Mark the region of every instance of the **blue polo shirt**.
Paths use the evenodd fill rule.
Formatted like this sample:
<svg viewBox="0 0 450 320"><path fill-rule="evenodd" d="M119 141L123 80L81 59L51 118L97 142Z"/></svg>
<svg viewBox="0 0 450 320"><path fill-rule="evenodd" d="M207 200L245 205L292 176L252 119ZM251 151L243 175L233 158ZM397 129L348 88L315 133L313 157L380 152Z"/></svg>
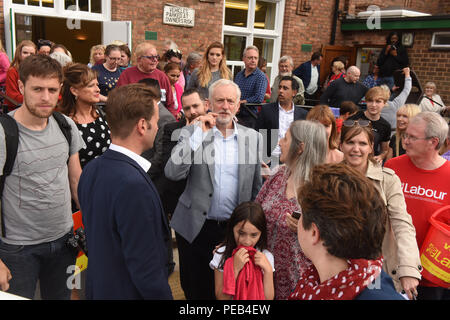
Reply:
<svg viewBox="0 0 450 320"><path fill-rule="evenodd" d="M247 100L248 103L261 103L264 101L264 97L267 87L267 79L264 73L257 67L256 70L246 77L245 74L245 69L239 72L235 77L234 81L239 87L241 91L241 100ZM251 107L249 108L256 112L256 107Z"/></svg>

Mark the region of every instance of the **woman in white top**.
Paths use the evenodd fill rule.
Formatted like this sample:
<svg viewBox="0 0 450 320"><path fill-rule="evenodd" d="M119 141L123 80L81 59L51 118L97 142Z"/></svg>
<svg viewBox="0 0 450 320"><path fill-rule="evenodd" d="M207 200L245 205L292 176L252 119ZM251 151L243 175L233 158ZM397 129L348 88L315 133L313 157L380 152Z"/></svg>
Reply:
<svg viewBox="0 0 450 320"><path fill-rule="evenodd" d="M435 112L440 113L444 112L446 110L450 110L450 107L446 107L444 103L439 95L435 93L436 91L436 87L435 83L431 82L427 82L425 85L425 94L422 99L419 106L420 106L422 112L425 111Z"/></svg>

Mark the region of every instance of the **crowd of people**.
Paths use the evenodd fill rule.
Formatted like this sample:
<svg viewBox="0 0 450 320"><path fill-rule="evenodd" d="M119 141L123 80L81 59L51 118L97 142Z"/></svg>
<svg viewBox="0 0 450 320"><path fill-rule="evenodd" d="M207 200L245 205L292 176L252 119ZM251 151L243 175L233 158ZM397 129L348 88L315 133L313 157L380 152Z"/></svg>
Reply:
<svg viewBox="0 0 450 320"><path fill-rule="evenodd" d="M6 112L1 114L0 139L1 197L0 290L33 299L38 281L42 299L70 299L75 293L68 284L67 268L74 265L79 249L74 243L72 212L82 211L89 263L82 282L85 299L173 299L168 280L174 269L172 229L175 235L179 258L180 281L185 297L191 300L263 300L360 299L365 300L450 299L450 290L422 277L423 267L419 253L430 226L429 217L440 208L450 205L450 139L447 107L437 93L436 84L427 81L423 98L416 104L405 104L413 86L406 49L399 44L399 35L392 32L365 82L360 82L361 71L342 56L334 59L327 81L320 83L321 52L316 52L296 69L291 56L280 57L277 74L271 86L258 47L249 45L242 53L243 69L234 76L227 65L224 44L213 41L204 52L182 53L174 41L167 40L161 50L149 42L140 43L131 51L125 43L92 46L88 63L74 60L66 46L42 39L36 43L26 40L18 44L12 62L0 51L0 84ZM400 91L394 85L393 71L404 74Z"/></svg>

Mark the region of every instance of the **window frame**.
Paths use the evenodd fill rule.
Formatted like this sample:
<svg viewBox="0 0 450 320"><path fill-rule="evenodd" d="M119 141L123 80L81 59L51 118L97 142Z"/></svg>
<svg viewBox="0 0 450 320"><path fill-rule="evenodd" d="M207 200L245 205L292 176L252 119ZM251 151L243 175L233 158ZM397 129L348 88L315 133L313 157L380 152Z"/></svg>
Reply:
<svg viewBox="0 0 450 320"><path fill-rule="evenodd" d="M430 48L433 49L446 49L450 50L450 41L448 45L436 44L435 45L436 36L442 35L446 35L450 37L450 31L441 31L439 32L433 32L432 37Z"/></svg>
<svg viewBox="0 0 450 320"><path fill-rule="evenodd" d="M260 38L273 40L272 62L267 62L267 68L271 69L270 81L271 85L278 74L278 62L280 57L282 42L283 27L285 7L286 0L257 0L260 1L276 3L274 29L272 30L256 28L254 27L255 13L256 0L249 0L249 5L247 17L247 27L238 27L225 25L225 0L223 3L222 42L224 39L225 35L236 36L241 36L246 38L246 47L254 44L254 38ZM244 67L244 64L242 60L228 60L227 56L227 64L233 72L236 66Z"/></svg>

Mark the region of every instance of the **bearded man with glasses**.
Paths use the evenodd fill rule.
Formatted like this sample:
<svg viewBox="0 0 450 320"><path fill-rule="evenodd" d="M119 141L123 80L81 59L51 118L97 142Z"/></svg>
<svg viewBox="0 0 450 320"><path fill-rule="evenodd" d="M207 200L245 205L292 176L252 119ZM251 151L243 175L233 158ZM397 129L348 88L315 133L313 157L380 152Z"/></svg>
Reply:
<svg viewBox="0 0 450 320"><path fill-rule="evenodd" d="M416 238L419 249L421 248L430 226L429 217L437 210L450 204L450 162L439 155L439 150L446 140L448 135L449 126L439 114L432 112L421 112L411 119L403 138L403 145L407 154L391 159L384 166L395 170L401 181L408 212L411 216L416 230ZM418 285L418 300L450 300L450 289L441 287L423 278Z"/></svg>
<svg viewBox="0 0 450 320"><path fill-rule="evenodd" d="M160 57L158 55L156 47L149 43L145 42L137 45L134 54L136 65L128 68L122 72L118 82L117 87L133 83L136 83L145 78L151 78L158 81L161 89L161 101L169 111L174 109L174 101L171 86L168 78L165 73L157 69Z"/></svg>

